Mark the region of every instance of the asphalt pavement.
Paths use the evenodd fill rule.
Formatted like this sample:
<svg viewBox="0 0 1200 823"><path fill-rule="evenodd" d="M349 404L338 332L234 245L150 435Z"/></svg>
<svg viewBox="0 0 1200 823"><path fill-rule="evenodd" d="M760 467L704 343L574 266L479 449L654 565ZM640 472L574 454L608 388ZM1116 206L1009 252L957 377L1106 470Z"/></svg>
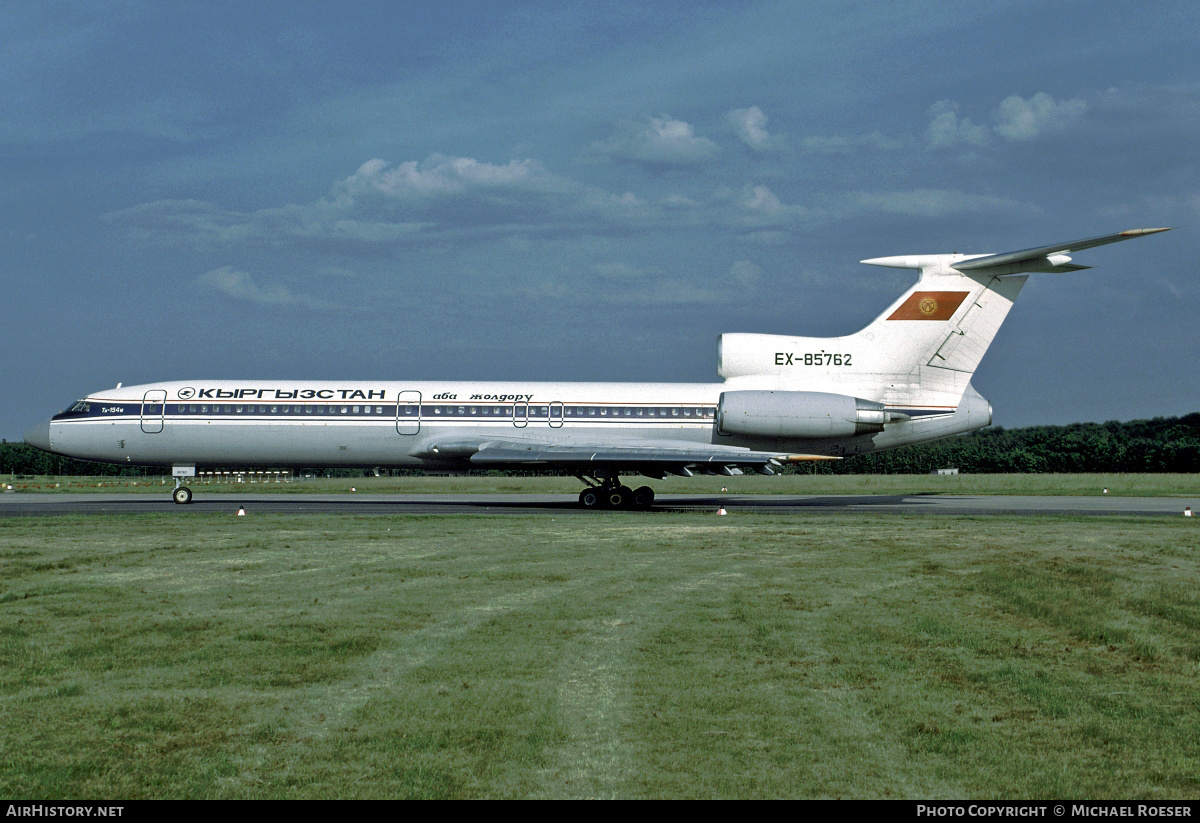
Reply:
<svg viewBox="0 0 1200 823"><path fill-rule="evenodd" d="M603 516L609 512L582 510L575 494L245 494L206 494L200 489L191 504L174 504L168 495L128 494L58 494L12 493L0 494L0 517L63 515L169 513L181 516L204 513L236 514L240 506L250 515L260 513L291 514L302 513L376 515L407 514L497 514L570 513L585 516ZM1184 516L1185 507L1200 511L1200 498L1088 496L988 496L933 493L909 495L659 495L651 512L687 512L715 514L721 508L730 514L746 512L849 514L867 512L954 515L1111 515Z"/></svg>

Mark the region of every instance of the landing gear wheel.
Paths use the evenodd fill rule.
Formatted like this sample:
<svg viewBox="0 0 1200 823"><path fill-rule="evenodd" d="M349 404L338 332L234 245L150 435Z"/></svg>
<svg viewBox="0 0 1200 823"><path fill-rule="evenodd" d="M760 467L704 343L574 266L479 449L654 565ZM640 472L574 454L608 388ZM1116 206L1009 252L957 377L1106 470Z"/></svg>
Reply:
<svg viewBox="0 0 1200 823"><path fill-rule="evenodd" d="M618 509L624 507L630 498L630 492L628 488L622 486L608 489L603 494L603 501L606 508Z"/></svg>
<svg viewBox="0 0 1200 823"><path fill-rule="evenodd" d="M173 490L172 497L175 503L180 504L187 504L191 502L193 495L191 490L188 486L181 485Z"/></svg>
<svg viewBox="0 0 1200 823"><path fill-rule="evenodd" d="M631 503L633 508L639 510L649 510L652 506L655 497L653 489L648 486L642 486L632 492Z"/></svg>
<svg viewBox="0 0 1200 823"><path fill-rule="evenodd" d="M636 491L625 485L621 484L615 474L607 474L599 478L589 475L575 475L589 486L579 493L579 504L586 509L608 509L649 510L654 502L654 490L647 486L639 487Z"/></svg>

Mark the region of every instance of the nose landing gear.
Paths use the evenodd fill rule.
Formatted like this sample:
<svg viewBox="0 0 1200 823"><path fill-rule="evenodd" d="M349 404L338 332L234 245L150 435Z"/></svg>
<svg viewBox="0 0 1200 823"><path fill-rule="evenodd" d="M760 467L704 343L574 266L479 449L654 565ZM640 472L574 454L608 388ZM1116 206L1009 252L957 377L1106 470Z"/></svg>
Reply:
<svg viewBox="0 0 1200 823"><path fill-rule="evenodd" d="M192 500L193 495L192 491L184 482L185 478L196 476L196 469L194 464L174 464L172 468L172 475L175 481L175 486L172 492L172 499L177 504L189 504Z"/></svg>
<svg viewBox="0 0 1200 823"><path fill-rule="evenodd" d="M193 495L191 489L187 486L182 484L182 478L176 478L177 484L172 493L172 498L176 504L187 504L191 502Z"/></svg>

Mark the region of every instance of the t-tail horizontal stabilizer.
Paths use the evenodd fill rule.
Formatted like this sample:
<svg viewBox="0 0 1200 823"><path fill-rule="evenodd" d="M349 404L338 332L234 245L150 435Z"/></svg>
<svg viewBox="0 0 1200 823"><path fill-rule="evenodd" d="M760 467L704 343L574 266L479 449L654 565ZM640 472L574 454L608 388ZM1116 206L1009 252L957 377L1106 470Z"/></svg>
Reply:
<svg viewBox="0 0 1200 823"><path fill-rule="evenodd" d="M959 272L990 276L1003 276L1031 272L1068 272L1091 268L1072 263L1067 252L1076 252L1099 246L1169 230L1168 228L1147 228L1123 231L1113 234L1005 253L980 255L947 254L894 256L861 260L865 264L889 267L926 270L953 269Z"/></svg>

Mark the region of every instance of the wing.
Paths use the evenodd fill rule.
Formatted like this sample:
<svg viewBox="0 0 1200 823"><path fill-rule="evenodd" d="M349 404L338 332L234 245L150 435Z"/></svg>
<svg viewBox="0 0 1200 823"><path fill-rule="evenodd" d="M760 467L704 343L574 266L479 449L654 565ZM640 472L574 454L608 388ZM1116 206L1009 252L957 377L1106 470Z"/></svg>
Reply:
<svg viewBox="0 0 1200 823"><path fill-rule="evenodd" d="M540 468L561 470L573 473L590 474L602 469L611 472L637 473L660 478L668 474L691 476L697 472L709 474L734 474L733 469L748 470L769 475L784 462L839 459L816 455L788 455L713 444L693 444L676 441L633 440L622 443L587 443L565 444L523 439L457 439L432 441L418 456L439 461L460 460L474 468Z"/></svg>

